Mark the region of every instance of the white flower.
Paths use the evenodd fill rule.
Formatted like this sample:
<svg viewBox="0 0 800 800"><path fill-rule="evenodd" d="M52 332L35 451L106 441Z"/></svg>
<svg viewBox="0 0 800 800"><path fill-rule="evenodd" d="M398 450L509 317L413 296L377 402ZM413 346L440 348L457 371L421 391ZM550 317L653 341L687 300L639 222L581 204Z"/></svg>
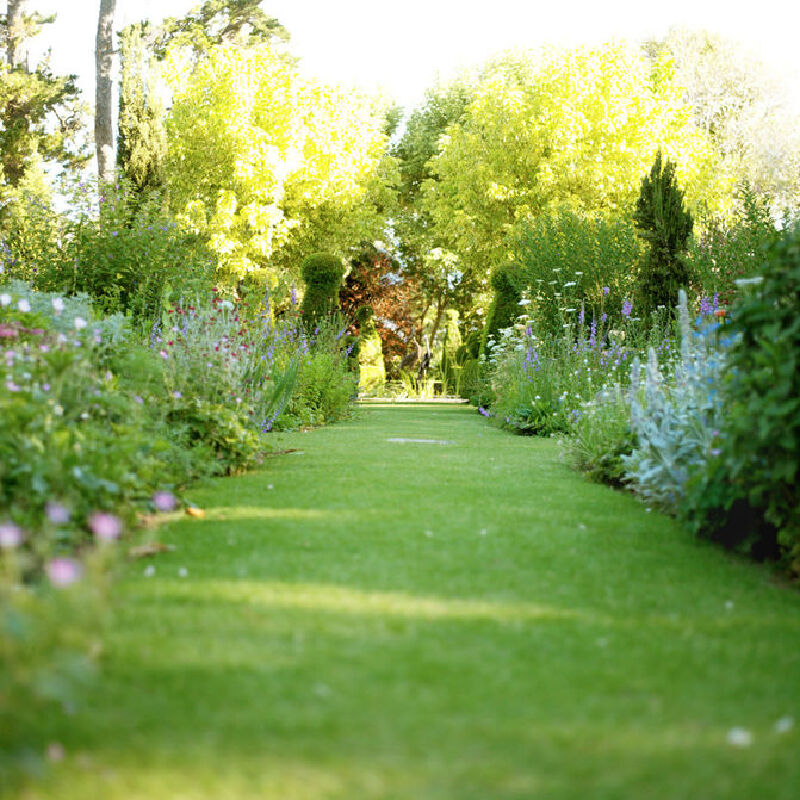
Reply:
<svg viewBox="0 0 800 800"><path fill-rule="evenodd" d="M56 314L60 314L64 309L65 305L62 297L52 297L51 300L51 305Z"/></svg>
<svg viewBox="0 0 800 800"><path fill-rule="evenodd" d="M18 310L22 312L30 312L31 310L30 302L25 298L23 298L18 301Z"/></svg>
<svg viewBox="0 0 800 800"><path fill-rule="evenodd" d="M750 278L742 279L738 279L734 281L735 285L739 286L739 287L751 285L757 285L763 283L763 276L757 276Z"/></svg>
<svg viewBox="0 0 800 800"><path fill-rule="evenodd" d="M76 330L81 330L87 327L87 321L81 317L77 316L74 319L73 323Z"/></svg>
<svg viewBox="0 0 800 800"><path fill-rule="evenodd" d="M726 740L729 745L742 748L751 746L753 742L753 735L749 730L739 727L733 727L727 733Z"/></svg>
<svg viewBox="0 0 800 800"><path fill-rule="evenodd" d="M564 284L564 288L569 287L575 286L577 285L575 281L571 281Z"/></svg>
<svg viewBox="0 0 800 800"><path fill-rule="evenodd" d="M526 299L522 299L519 303L519 305L523 306L527 306L531 303L530 299L524 298Z"/></svg>
<svg viewBox="0 0 800 800"><path fill-rule="evenodd" d="M794 726L794 719L790 716L786 716L776 721L774 728L775 732L780 734L784 734L789 732Z"/></svg>
<svg viewBox="0 0 800 800"><path fill-rule="evenodd" d="M11 302L11 296L5 292L0 295L0 307L4 307L8 306Z"/></svg>

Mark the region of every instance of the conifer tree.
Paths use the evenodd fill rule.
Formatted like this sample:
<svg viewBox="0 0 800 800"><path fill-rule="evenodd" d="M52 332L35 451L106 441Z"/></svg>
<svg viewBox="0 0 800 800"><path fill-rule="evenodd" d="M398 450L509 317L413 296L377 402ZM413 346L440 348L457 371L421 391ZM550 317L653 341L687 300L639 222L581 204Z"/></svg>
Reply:
<svg viewBox="0 0 800 800"><path fill-rule="evenodd" d="M152 81L150 62L151 57L145 46L142 24L128 26L120 35L121 71L120 83L117 152L117 164L121 173L137 191L141 192L161 186L163 182L163 170L167 149L163 107Z"/></svg>
<svg viewBox="0 0 800 800"><path fill-rule="evenodd" d="M643 178L640 193L634 213L634 222L642 239L650 246L637 282L643 311L650 312L661 306L671 309L676 304L678 290L687 287L691 277L689 268L683 258L693 227L693 219L691 213L683 207L684 194L677 184L674 163L668 159L663 163L660 149L650 173Z"/></svg>

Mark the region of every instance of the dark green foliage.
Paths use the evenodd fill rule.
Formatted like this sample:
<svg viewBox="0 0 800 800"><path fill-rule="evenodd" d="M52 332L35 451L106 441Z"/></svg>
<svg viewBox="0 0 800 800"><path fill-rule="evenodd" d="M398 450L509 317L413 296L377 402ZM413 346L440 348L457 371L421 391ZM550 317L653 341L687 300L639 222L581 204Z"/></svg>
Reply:
<svg viewBox="0 0 800 800"><path fill-rule="evenodd" d="M491 277L490 282L495 295L487 315L482 342L484 352L488 354L489 341L499 341L499 330L513 326L521 311L520 302L522 298L522 293L517 283L517 274L518 268L513 264L509 263L496 268Z"/></svg>
<svg viewBox="0 0 800 800"><path fill-rule="evenodd" d="M753 276L758 273L763 261L763 248L776 241L780 234L771 215L768 203L744 187L742 211L734 223L725 226L711 222L707 224L707 230L690 244L687 258L704 296L710 296L718 292L720 305L726 306L733 301L738 292L735 281Z"/></svg>
<svg viewBox="0 0 800 800"><path fill-rule="evenodd" d="M699 533L767 557L781 552L794 560L794 568L800 571L800 411L800 227L796 227L767 249L763 270L763 283L750 291L733 307L731 331L737 337L729 354L726 391L728 413L719 457L711 460L708 469L695 486L693 524Z"/></svg>
<svg viewBox="0 0 800 800"><path fill-rule="evenodd" d="M75 138L83 126L76 75L60 76L52 75L46 58L31 71L24 67L9 68L3 65L0 83L0 160L3 182L14 188L20 183L33 154L37 153L46 160L56 161L67 167L81 167L91 156ZM39 13L25 16L26 37L36 36L43 24L52 22L54 17L43 18ZM7 21L4 14L0 19L0 39L4 44L7 39Z"/></svg>
<svg viewBox="0 0 800 800"><path fill-rule="evenodd" d="M301 273L306 286L301 308L304 320L308 328L312 329L336 310L338 305L338 294L344 272L341 259L333 255L324 253L317 253L309 256L302 262Z"/></svg>
<svg viewBox="0 0 800 800"><path fill-rule="evenodd" d="M145 51L141 25L131 25L120 34L121 70L117 151L117 163L122 175L139 192L161 186L163 182L163 166L167 151L166 133L163 122L164 110L148 79L148 55Z"/></svg>
<svg viewBox="0 0 800 800"><path fill-rule="evenodd" d="M481 341L481 330L475 329L469 332L463 342L457 349L455 355L456 364L462 365L469 359L477 360L479 358Z"/></svg>
<svg viewBox="0 0 800 800"><path fill-rule="evenodd" d="M553 213L541 214L519 225L511 242L515 262L519 264L520 282L528 287L531 304L525 309L531 316L536 329L541 335L561 336L565 322L574 322L579 310L583 307L586 322L599 321L605 313L616 324L625 301L634 295L635 275L639 268L644 248L631 219L624 215L607 216L576 211L566 208ZM573 317L565 316L563 309L570 307L576 309Z"/></svg>
<svg viewBox="0 0 800 800"><path fill-rule="evenodd" d="M164 418L172 440L179 449L194 451L189 462L196 471L198 463L203 465L203 474L228 475L240 472L253 465L264 448L259 436L244 420L236 408L209 402L197 397L170 399L165 405Z"/></svg>
<svg viewBox="0 0 800 800"><path fill-rule="evenodd" d="M196 235L184 231L167 215L157 194L144 197L125 184L118 190L108 186L101 200L99 215L87 207L70 218L49 217L47 227L32 232L24 227L11 232L8 242L12 256L17 263L11 272L16 277L31 278L37 289L48 291L85 292L95 300L96 307L107 313L119 311L130 312L143 319L159 318L164 293L187 299L206 294L212 282L214 263L211 253ZM40 218L44 214L41 204L32 198L31 209ZM26 274L31 264L36 264L36 274Z"/></svg>
<svg viewBox="0 0 800 800"><path fill-rule="evenodd" d="M520 435L549 436L553 434L569 432L569 422L559 402L544 398L520 406L511 410L505 418L499 420L500 425Z"/></svg>
<svg viewBox="0 0 800 800"><path fill-rule="evenodd" d="M638 278L638 286L642 309L646 313L654 310L659 306L670 308L675 306L679 289L688 287L691 278L690 271L683 256L693 229L693 218L683 205L683 191L678 187L675 175L675 164L668 159L662 165L662 155L659 149L649 176L643 177L640 193L634 214L634 221L642 239L648 244L649 249Z"/></svg>
<svg viewBox="0 0 800 800"><path fill-rule="evenodd" d="M158 57L163 57L171 44L190 46L199 57L214 45L233 44L243 47L266 43L286 42L289 38L287 30L275 19L261 9L262 0L206 0L202 5L198 5L182 18L168 18L161 24L155 36L154 51Z"/></svg>

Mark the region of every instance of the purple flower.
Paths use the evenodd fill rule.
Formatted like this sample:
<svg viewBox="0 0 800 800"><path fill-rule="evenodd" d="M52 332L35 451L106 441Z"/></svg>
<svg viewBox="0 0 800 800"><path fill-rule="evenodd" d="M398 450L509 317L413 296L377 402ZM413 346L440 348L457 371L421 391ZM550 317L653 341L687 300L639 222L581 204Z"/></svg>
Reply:
<svg viewBox="0 0 800 800"><path fill-rule="evenodd" d="M60 588L66 587L74 583L80 579L82 571L79 563L73 559L69 558L55 558L48 563L46 569L48 577L53 586Z"/></svg>
<svg viewBox="0 0 800 800"><path fill-rule="evenodd" d="M113 541L119 537L121 530L121 523L118 517L112 514L101 512L96 512L90 516L88 523L91 530L98 540L105 542Z"/></svg>
<svg viewBox="0 0 800 800"><path fill-rule="evenodd" d="M157 491L153 497L153 503L157 510L163 512L168 512L173 510L176 504L176 498L170 491Z"/></svg>
<svg viewBox="0 0 800 800"><path fill-rule="evenodd" d="M46 505L46 514L51 523L58 525L65 524L70 520L71 514L70 510L62 504L55 502L48 502Z"/></svg>
<svg viewBox="0 0 800 800"><path fill-rule="evenodd" d="M622 315L627 318L631 315L633 308L632 302L626 299L623 304L622 311Z"/></svg>
<svg viewBox="0 0 800 800"><path fill-rule="evenodd" d="M10 522L0 523L0 549L12 549L17 547L21 544L23 536L22 531L18 526Z"/></svg>
<svg viewBox="0 0 800 800"><path fill-rule="evenodd" d="M601 323L605 323L607 321L608 317L606 313L604 312L601 316Z"/></svg>
<svg viewBox="0 0 800 800"><path fill-rule="evenodd" d="M489 417L490 416L490 412L486 409L479 405L478 409L479 413L485 417Z"/></svg>
<svg viewBox="0 0 800 800"><path fill-rule="evenodd" d="M172 392L172 395L174 399L179 399L183 396L181 392L176 390Z"/></svg>
<svg viewBox="0 0 800 800"><path fill-rule="evenodd" d="M610 287L606 286L605 285L602 289L604 295L609 295L610 291Z"/></svg>
<svg viewBox="0 0 800 800"><path fill-rule="evenodd" d="M292 306L296 306L297 304L297 292L296 287L293 283L291 291L291 302Z"/></svg>

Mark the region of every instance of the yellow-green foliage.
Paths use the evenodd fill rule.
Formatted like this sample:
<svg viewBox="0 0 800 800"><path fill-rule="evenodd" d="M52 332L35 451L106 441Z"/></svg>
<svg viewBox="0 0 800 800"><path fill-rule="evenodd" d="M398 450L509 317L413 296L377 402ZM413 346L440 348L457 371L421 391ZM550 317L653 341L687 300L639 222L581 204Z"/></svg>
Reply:
<svg viewBox="0 0 800 800"><path fill-rule="evenodd" d="M386 206L386 185L393 183L394 162L386 156L382 101L376 98L302 78L291 61L267 45L245 49L216 47L190 71L185 70L184 56L177 49L168 56L165 71L173 92L173 105L168 124L169 152L166 166L172 206L209 240L227 274L237 277L263 269L274 279L284 269L296 267L304 253L323 250L341 255L347 247L363 238L372 239L381 233L384 219L377 208Z"/></svg>
<svg viewBox="0 0 800 800"><path fill-rule="evenodd" d="M485 274L488 268L509 258L506 237L521 221L556 207L615 214L632 207L642 179L659 148L679 165L678 178L692 212L702 203L713 210L723 207L731 189L710 141L694 124L691 111L674 83L671 61L648 62L639 50L619 43L599 47L547 52L540 57L508 56L489 65L477 83L473 98L459 122L450 126L440 141L440 153L429 162L435 178L425 183L423 206L432 218L441 241L460 257L463 270Z"/></svg>
<svg viewBox="0 0 800 800"><path fill-rule="evenodd" d="M372 326L363 326L360 338L359 359L359 391L369 394L377 391L385 385L386 378L381 339L373 322Z"/></svg>

